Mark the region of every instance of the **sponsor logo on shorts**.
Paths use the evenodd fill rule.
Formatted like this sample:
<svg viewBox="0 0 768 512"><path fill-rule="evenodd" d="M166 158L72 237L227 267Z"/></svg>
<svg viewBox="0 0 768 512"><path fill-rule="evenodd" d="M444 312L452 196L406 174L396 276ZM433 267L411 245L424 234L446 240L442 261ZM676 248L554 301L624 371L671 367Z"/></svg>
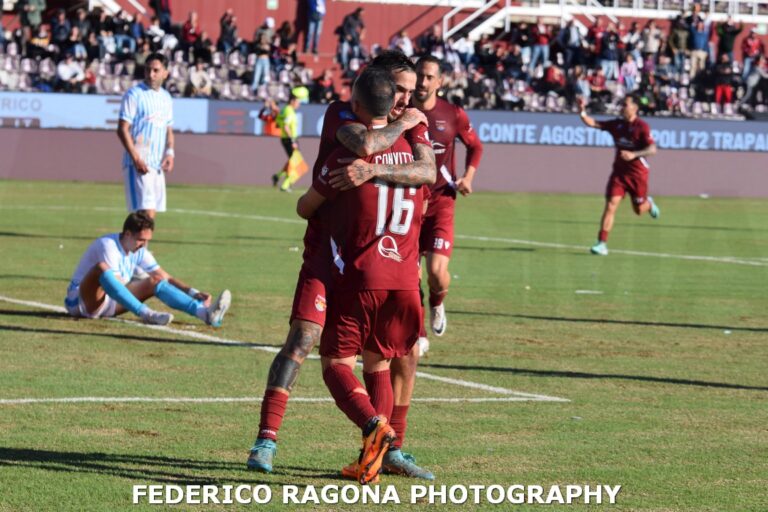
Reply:
<svg viewBox="0 0 768 512"><path fill-rule="evenodd" d="M381 255L386 258L392 259L397 262L400 263L404 260L398 251L398 247L395 240L390 236L383 236L379 241L378 246L378 250Z"/></svg>
<svg viewBox="0 0 768 512"><path fill-rule="evenodd" d="M318 294L315 299L315 306L316 310L320 312L324 312L326 310L327 306L326 298L323 296Z"/></svg>

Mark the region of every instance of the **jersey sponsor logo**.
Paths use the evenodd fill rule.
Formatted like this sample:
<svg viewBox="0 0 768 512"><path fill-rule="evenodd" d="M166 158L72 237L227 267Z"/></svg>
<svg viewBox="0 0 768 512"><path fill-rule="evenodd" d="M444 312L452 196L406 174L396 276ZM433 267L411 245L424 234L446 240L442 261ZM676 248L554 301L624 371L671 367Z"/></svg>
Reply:
<svg viewBox="0 0 768 512"><path fill-rule="evenodd" d="M435 126L438 131L445 131L447 127L447 122L444 120L435 120Z"/></svg>
<svg viewBox="0 0 768 512"><path fill-rule="evenodd" d="M433 141L433 150L436 155L438 154L442 154L446 152L446 146L443 144L439 142L435 141L434 143Z"/></svg>
<svg viewBox="0 0 768 512"><path fill-rule="evenodd" d="M318 312L325 312L327 308L327 302L325 297L321 295L318 294L315 299L314 303L315 307Z"/></svg>
<svg viewBox="0 0 768 512"><path fill-rule="evenodd" d="M392 237L387 235L383 237L379 240L378 247L379 254L384 257L395 261L400 263L404 260L398 251L398 247L396 241Z"/></svg>

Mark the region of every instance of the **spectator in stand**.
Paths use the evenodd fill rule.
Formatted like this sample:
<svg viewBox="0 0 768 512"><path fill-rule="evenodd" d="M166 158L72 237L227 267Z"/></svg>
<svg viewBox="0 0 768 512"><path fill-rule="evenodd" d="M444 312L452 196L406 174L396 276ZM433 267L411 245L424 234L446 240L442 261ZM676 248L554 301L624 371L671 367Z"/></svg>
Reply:
<svg viewBox="0 0 768 512"><path fill-rule="evenodd" d="M319 44L319 40L322 30L323 20L326 14L326 0L307 0L307 16L308 20L307 31L304 42L304 53L308 53L311 43L311 50L314 55L318 55Z"/></svg>
<svg viewBox="0 0 768 512"><path fill-rule="evenodd" d="M217 45L219 50L228 55L234 48L236 43L236 17L235 17L233 8L228 8L224 13L220 19L220 33ZM271 24L269 38L270 46L273 35L271 31L274 27L274 18L266 18L271 21ZM257 50L257 55L259 54Z"/></svg>
<svg viewBox="0 0 768 512"><path fill-rule="evenodd" d="M136 12L130 24L129 34L136 42L138 46L143 42L146 37L146 30L144 24L144 16L140 12Z"/></svg>
<svg viewBox="0 0 768 512"><path fill-rule="evenodd" d="M190 97L207 98L212 95L212 82L207 70L205 68L205 62L201 60L197 60L194 65L189 69L189 82L184 96Z"/></svg>
<svg viewBox="0 0 768 512"><path fill-rule="evenodd" d="M642 53L643 45L642 34L636 21L632 22L628 31L623 35L621 39L624 46L624 51L632 55L636 64L641 68L643 62Z"/></svg>
<svg viewBox="0 0 768 512"><path fill-rule="evenodd" d="M98 39L100 46L100 60L103 60L107 54L114 55L117 50L116 42L114 36L114 25L112 17L111 18L105 10L97 10L97 18L94 24L94 30L98 35Z"/></svg>
<svg viewBox="0 0 768 512"><path fill-rule="evenodd" d="M339 96L336 92L334 86L332 72L330 69L325 69L319 77L315 78L313 87L311 93L311 102L325 104L330 103L339 99Z"/></svg>
<svg viewBox="0 0 768 512"><path fill-rule="evenodd" d="M134 72L134 79L139 80L143 80L145 77L145 67L147 58L153 53L149 40L145 39L142 43L139 50L134 57L136 65Z"/></svg>
<svg viewBox="0 0 768 512"><path fill-rule="evenodd" d="M270 57L272 46L272 41L274 37L273 29L275 25L275 20L271 17L267 17L261 27L255 32L253 44L256 56L252 86L253 91L257 90L259 86L270 81Z"/></svg>
<svg viewBox="0 0 768 512"><path fill-rule="evenodd" d="M208 64L212 64L212 58L213 54L216 50L216 47L210 38L207 32L203 30L200 34L200 36L196 41L193 47L193 54L195 61L201 60Z"/></svg>
<svg viewBox="0 0 768 512"><path fill-rule="evenodd" d="M661 30L656 25L656 20L649 20L641 32L642 51L646 61L650 55L654 60L659 52L662 37Z"/></svg>
<svg viewBox="0 0 768 512"><path fill-rule="evenodd" d="M672 85L674 80L674 68L668 55L661 55L659 58L659 63L656 67L655 72L655 79L662 85Z"/></svg>
<svg viewBox="0 0 768 512"><path fill-rule="evenodd" d="M731 104L733 99L733 89L734 77L733 68L727 52L720 54L720 60L715 69L715 102L720 105Z"/></svg>
<svg viewBox="0 0 768 512"><path fill-rule="evenodd" d="M57 64L57 82L56 89L66 92L82 92L82 88L85 75L82 65L74 59L73 53L67 52L64 59Z"/></svg>
<svg viewBox="0 0 768 512"><path fill-rule="evenodd" d="M498 97L501 108L508 111L521 110L524 108L525 104L524 100L520 97L516 89L515 80L511 78L507 79L501 80L496 89L496 96Z"/></svg>
<svg viewBox="0 0 768 512"><path fill-rule="evenodd" d="M522 22L518 25L512 27L510 38L510 42L521 47L521 54L524 65L529 65L531 58L531 37L530 28L527 23Z"/></svg>
<svg viewBox="0 0 768 512"><path fill-rule="evenodd" d="M624 84L627 93L633 92L636 88L640 77L640 73L636 62L632 54L630 53L625 55L625 60L620 69L620 76Z"/></svg>
<svg viewBox="0 0 768 512"><path fill-rule="evenodd" d="M17 11L20 18L21 25L33 28L33 33L42 22L42 16L47 7L46 0L18 0L16 4Z"/></svg>
<svg viewBox="0 0 768 512"><path fill-rule="evenodd" d="M162 46L162 41L166 34L160 25L159 17L152 17L150 26L147 28L146 33L147 38L151 41L153 49L156 50L160 49Z"/></svg>
<svg viewBox="0 0 768 512"><path fill-rule="evenodd" d="M439 24L435 24L421 37L420 37L418 42L419 52L422 55L426 55L445 54L445 42L442 36L442 28Z"/></svg>
<svg viewBox="0 0 768 512"><path fill-rule="evenodd" d="M601 52L603 38L605 34L605 30L603 24L602 19L598 17L594 21L587 34L587 40L590 59L586 63L589 67L594 68L598 67L600 65L600 61L599 57Z"/></svg>
<svg viewBox="0 0 768 512"><path fill-rule="evenodd" d="M690 31L682 16L679 16L674 22L668 41L669 47L671 49L673 58L673 64L677 73L682 73L684 70L685 59L688 54Z"/></svg>
<svg viewBox="0 0 768 512"><path fill-rule="evenodd" d="M758 57L765 54L765 48L763 43L756 34L754 28L751 28L747 36L742 41L741 47L743 58L743 71L742 78L745 82L751 71L751 70Z"/></svg>
<svg viewBox="0 0 768 512"><path fill-rule="evenodd" d="M737 27L730 15L725 22L717 26L717 34L719 38L718 45L718 65L723 62L721 58L722 54L727 54L730 62L734 62L734 56L733 51L736 37L743 29L743 22Z"/></svg>
<svg viewBox="0 0 768 512"><path fill-rule="evenodd" d="M469 109L486 108L488 103L485 91L484 78L482 71L478 68L474 68L471 73L467 81L467 86L466 90L467 96L467 104Z"/></svg>
<svg viewBox="0 0 768 512"><path fill-rule="evenodd" d="M401 51L405 55L410 58L414 55L414 50L412 42L405 30L401 30L397 35L392 38L389 45L390 49L395 49Z"/></svg>
<svg viewBox="0 0 768 512"><path fill-rule="evenodd" d="M172 26L171 5L170 7L171 0L150 0L150 5L159 21L160 28L162 28L165 33L170 33L172 30Z"/></svg>
<svg viewBox="0 0 768 512"><path fill-rule="evenodd" d="M584 99L584 104L587 105L590 103L591 95L591 89L589 81L583 67L579 65L577 65L572 68L568 78L566 94L569 104L574 105L579 98Z"/></svg>
<svg viewBox="0 0 768 512"><path fill-rule="evenodd" d="M591 76L589 80L590 86L590 96L602 106L596 108L596 110L604 110L605 106L612 98L611 92L607 89L606 82L606 78L602 68L597 68Z"/></svg>
<svg viewBox="0 0 768 512"><path fill-rule="evenodd" d="M449 39L448 44L452 50L456 53L462 66L465 68L469 65L473 58L474 54L474 48L467 38L462 36L458 39L456 41Z"/></svg>
<svg viewBox="0 0 768 512"><path fill-rule="evenodd" d="M600 46L600 65L606 80L617 80L619 75L619 47L620 39L614 24L610 24L607 31L603 35Z"/></svg>
<svg viewBox="0 0 768 512"><path fill-rule="evenodd" d="M69 36L63 46L62 50L65 52L72 53L76 60L86 60L88 57L88 53L85 46L83 45L78 26L77 25L73 25L70 30Z"/></svg>
<svg viewBox="0 0 768 512"><path fill-rule="evenodd" d="M91 31L84 45L87 53L87 60L92 62L92 61L100 59L101 53L101 47L95 32Z"/></svg>
<svg viewBox="0 0 768 512"><path fill-rule="evenodd" d="M195 11L190 11L188 18L182 27L181 40L182 49L186 52L192 47L193 47L199 38L201 29L199 24L198 13Z"/></svg>
<svg viewBox="0 0 768 512"><path fill-rule="evenodd" d="M77 27L82 41L83 42L87 41L90 34L92 30L92 26L89 17L89 13L83 8L78 8L76 12L76 16L74 21L72 24L73 27Z"/></svg>
<svg viewBox="0 0 768 512"><path fill-rule="evenodd" d="M358 7L355 11L345 16L339 29L336 30L339 32L339 60L344 70L349 70L349 59L362 57L361 41L364 34L364 23L362 19L363 7Z"/></svg>
<svg viewBox="0 0 768 512"><path fill-rule="evenodd" d="M539 63L545 66L549 62L550 52L550 41L551 39L549 27L540 21L542 20L539 17L537 24L531 29L532 49L532 53L529 68L529 73L533 76Z"/></svg>
<svg viewBox="0 0 768 512"><path fill-rule="evenodd" d="M747 104L752 109L756 107L758 92L762 97L762 103L765 104L768 99L768 67L765 55L758 55L751 68L750 74L746 77L745 84L747 88L745 93L740 102L740 107L744 108Z"/></svg>
<svg viewBox="0 0 768 512"><path fill-rule="evenodd" d="M284 21L276 33L273 42L273 51L271 55L272 60L271 63L276 74L281 72L284 69L292 69L294 64L297 62L296 43L297 34L294 34L290 22Z"/></svg>
<svg viewBox="0 0 768 512"><path fill-rule="evenodd" d="M550 61L545 70L544 76L541 82L540 91L549 94L555 94L558 96L564 96L566 91L566 79L562 69Z"/></svg>
<svg viewBox="0 0 768 512"><path fill-rule="evenodd" d="M58 9L54 18L51 23L51 38L53 43L62 51L66 45L67 40L69 37L71 29L71 24L66 15L66 11L63 9Z"/></svg>
<svg viewBox="0 0 768 512"><path fill-rule="evenodd" d="M36 58L43 58L50 57L51 55L48 48L51 42L51 39L46 24L40 24L35 35L30 39L27 51L29 57Z"/></svg>
<svg viewBox="0 0 768 512"><path fill-rule="evenodd" d="M583 42L581 33L579 29L571 18L561 30L558 36L558 42L564 51L564 63L563 67L566 73L575 65L579 65L583 64L582 51Z"/></svg>
<svg viewBox="0 0 768 512"><path fill-rule="evenodd" d="M117 52L121 55L127 54L130 55L135 54L137 42L131 35L131 22L127 14L123 11L119 11L113 18L114 34L115 41Z"/></svg>
<svg viewBox="0 0 768 512"><path fill-rule="evenodd" d="M506 56L503 62L506 77L510 78L527 80L528 76L524 70L524 64L522 51L519 45L513 45L511 51Z"/></svg>
<svg viewBox="0 0 768 512"><path fill-rule="evenodd" d="M710 34L708 28L702 19L698 18L695 25L691 26L690 32L691 38L691 66L690 75L692 79L695 79L699 72L707 68L708 50Z"/></svg>

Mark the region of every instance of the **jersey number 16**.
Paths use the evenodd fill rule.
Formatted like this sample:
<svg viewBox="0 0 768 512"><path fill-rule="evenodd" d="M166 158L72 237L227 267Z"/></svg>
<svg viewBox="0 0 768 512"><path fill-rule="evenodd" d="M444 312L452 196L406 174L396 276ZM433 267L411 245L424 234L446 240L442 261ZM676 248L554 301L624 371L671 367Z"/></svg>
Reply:
<svg viewBox="0 0 768 512"><path fill-rule="evenodd" d="M412 222L415 207L413 199L405 199L405 188L400 185L391 186L393 190L392 207L392 217L389 223L389 231L394 234L403 235L407 234ZM386 226L390 184L382 182L378 182L374 185L378 188L378 204L377 215L376 234L380 235L384 234ZM416 189L413 187L408 187L408 192L410 196L416 195Z"/></svg>

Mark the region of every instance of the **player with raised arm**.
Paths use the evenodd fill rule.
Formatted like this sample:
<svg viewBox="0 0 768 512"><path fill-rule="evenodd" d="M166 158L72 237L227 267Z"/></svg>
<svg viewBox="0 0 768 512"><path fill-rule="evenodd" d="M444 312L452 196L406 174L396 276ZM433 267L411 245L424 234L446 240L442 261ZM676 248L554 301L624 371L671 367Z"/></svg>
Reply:
<svg viewBox="0 0 768 512"><path fill-rule="evenodd" d="M327 157L338 145L343 145L352 151L351 162L330 172L331 182L340 189L347 190L377 176L388 181L411 185L429 184L435 181L434 158L423 121L424 117L418 110L407 108L416 80L414 65L403 55L385 51L369 66L388 69L396 84L395 100L390 115L393 121L382 129L371 131L355 117L349 102L336 102L331 104L325 113L317 160L313 169L313 179L320 171ZM330 278L332 256L328 242L326 226L327 207L323 207L309 220L304 239L303 261L295 291L288 336L281 350L272 362L261 408L261 419L256 440L251 450L247 463L249 469L271 473L277 448L277 437L286 411L287 403L303 362L320 339L326 316L326 286ZM409 163L369 163L357 157L389 148L406 131L416 161ZM411 389L413 376L409 376L410 384ZM415 366L408 371L415 371Z"/></svg>
<svg viewBox="0 0 768 512"><path fill-rule="evenodd" d="M148 56L145 65L145 81L129 89L122 98L117 131L118 136L125 149L123 164L127 208L129 212L144 210L153 219L156 212L164 212L166 208L166 187L164 173L173 172L175 153L174 145L172 100L170 94L162 86L168 76L167 59L163 54L153 53Z"/></svg>
<svg viewBox="0 0 768 512"><path fill-rule="evenodd" d="M148 324L167 325L174 319L171 313L154 311L142 302L154 296L171 308L185 312L214 327L219 327L231 303L231 293L225 289L212 305L210 294L196 290L166 272L161 268L148 248L154 229L154 221L145 211L130 213L124 222L122 232L103 236L92 242L79 261L68 287L65 304L68 313L73 317L92 318L113 317L129 310ZM130 281L138 267L148 274L148 278L135 281Z"/></svg>
<svg viewBox="0 0 768 512"><path fill-rule="evenodd" d="M629 193L632 200L632 207L637 216L648 212L653 219L659 218L660 210L651 197L647 195L648 187L649 165L645 157L656 154L657 148L650 131L649 125L638 116L638 102L634 96L628 95L622 101L621 117L606 121L597 121L586 113L584 100L579 101L581 121L587 126L607 131L613 138L616 150L612 173L607 183L605 196L606 200L597 242L590 250L592 254L608 256L607 240L613 225L616 212L624 196Z"/></svg>
<svg viewBox="0 0 768 512"><path fill-rule="evenodd" d="M423 319L419 295L419 264L418 237L424 205L426 188L390 184L380 179L369 181L356 188L341 192L330 185L327 171L353 154L348 149L340 148L331 154L310 189L298 202L297 211L303 218L311 218L317 209L327 201L331 202L329 225L337 279L330 304L328 323L323 333L320 348L324 379L338 407L363 431L363 444L356 470L356 478L364 485L378 476L386 451L397 435L387 421L391 417L394 400L389 367L391 359L408 355L417 339L419 326ZM352 108L357 118L374 129L385 126L394 94L394 84L388 71L369 66L358 78L353 88ZM400 137L389 150L366 157L369 163L396 164L413 160L411 145ZM353 373L358 354L362 354L364 387Z"/></svg>
<svg viewBox="0 0 768 512"><path fill-rule="evenodd" d="M438 173L436 182L431 188L431 195L421 234L421 250L426 256L429 292L430 322L432 332L437 336L443 336L447 327L447 320L443 301L447 295L451 279L448 267L454 244L454 215L457 192L467 197L473 191L472 182L482 156L483 147L464 110L438 97L437 92L442 86L442 74L441 61L432 56L423 56L417 63L417 87L412 101L428 118L429 134L433 145ZM456 137L467 147L464 175L457 179L454 154ZM426 338L419 341L424 352L428 346Z"/></svg>

